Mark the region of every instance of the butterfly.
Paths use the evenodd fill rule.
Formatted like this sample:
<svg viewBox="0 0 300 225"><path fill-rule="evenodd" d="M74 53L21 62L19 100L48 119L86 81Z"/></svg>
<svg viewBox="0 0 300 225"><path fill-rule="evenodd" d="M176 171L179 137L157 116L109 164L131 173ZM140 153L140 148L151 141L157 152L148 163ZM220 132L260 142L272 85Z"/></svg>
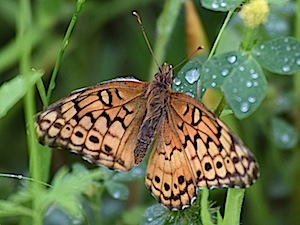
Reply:
<svg viewBox="0 0 300 225"><path fill-rule="evenodd" d="M155 198L168 209L179 210L191 205L196 197L197 189L203 187L211 188L220 187L248 187L255 182L259 175L259 167L255 158L238 137L218 118L200 102L186 94L171 91L173 69L171 65L164 63L155 76L154 80L150 83L132 79L119 79L101 83L95 86L82 89L73 92L68 96L51 105L43 111L37 114L36 128L38 137L40 143L54 148L65 149L80 154L89 162L115 170L122 171L127 171L140 163L145 157L149 149L153 146L145 176L145 182Z"/></svg>

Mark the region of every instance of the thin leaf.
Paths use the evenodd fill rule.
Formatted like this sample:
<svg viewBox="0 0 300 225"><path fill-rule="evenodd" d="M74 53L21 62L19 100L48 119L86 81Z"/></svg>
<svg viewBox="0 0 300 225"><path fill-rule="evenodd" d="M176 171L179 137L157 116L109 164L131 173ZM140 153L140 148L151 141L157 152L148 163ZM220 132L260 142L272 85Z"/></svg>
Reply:
<svg viewBox="0 0 300 225"><path fill-rule="evenodd" d="M41 71L34 71L27 75L26 77L30 78L27 80L25 80L25 76L19 75L18 75L9 81L4 83L0 88L0 118L4 117L11 108L24 96L28 89L32 87L36 82L43 74Z"/></svg>

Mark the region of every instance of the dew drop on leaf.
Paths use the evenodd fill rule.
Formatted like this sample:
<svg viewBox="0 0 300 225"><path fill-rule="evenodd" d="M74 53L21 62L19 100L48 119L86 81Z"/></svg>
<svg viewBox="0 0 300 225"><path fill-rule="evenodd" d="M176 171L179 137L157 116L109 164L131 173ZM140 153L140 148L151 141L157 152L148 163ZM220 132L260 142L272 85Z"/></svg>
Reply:
<svg viewBox="0 0 300 225"><path fill-rule="evenodd" d="M258 73L255 73L251 74L251 76L252 79L256 79L260 76L259 75Z"/></svg>
<svg viewBox="0 0 300 225"><path fill-rule="evenodd" d="M227 58L227 61L231 64L235 63L237 61L237 57L234 55L230 56Z"/></svg>
<svg viewBox="0 0 300 225"><path fill-rule="evenodd" d="M246 87L252 87L252 82L251 81L247 81L246 83Z"/></svg>
<svg viewBox="0 0 300 225"><path fill-rule="evenodd" d="M181 84L181 80L180 79L176 77L173 81L175 85L180 85Z"/></svg>
<svg viewBox="0 0 300 225"><path fill-rule="evenodd" d="M248 96L248 101L249 103L253 103L256 102L256 98L251 96L249 98Z"/></svg>
<svg viewBox="0 0 300 225"><path fill-rule="evenodd" d="M219 4L218 3L214 1L213 3L212 1L211 7L214 9L218 9L219 8Z"/></svg>
<svg viewBox="0 0 300 225"><path fill-rule="evenodd" d="M282 71L285 72L289 72L290 70L290 66L286 65L285 64L282 68Z"/></svg>
<svg viewBox="0 0 300 225"><path fill-rule="evenodd" d="M188 83L192 84L199 79L200 74L198 69L194 69L187 71L187 72L185 76L185 78L188 82Z"/></svg>
<svg viewBox="0 0 300 225"><path fill-rule="evenodd" d="M244 113L249 111L249 107L250 109L249 104L248 102L243 102L242 104L241 102L240 108L241 112L245 112Z"/></svg>
<svg viewBox="0 0 300 225"><path fill-rule="evenodd" d="M221 71L221 75L224 77L228 75L229 74L229 70L227 69L225 69Z"/></svg>

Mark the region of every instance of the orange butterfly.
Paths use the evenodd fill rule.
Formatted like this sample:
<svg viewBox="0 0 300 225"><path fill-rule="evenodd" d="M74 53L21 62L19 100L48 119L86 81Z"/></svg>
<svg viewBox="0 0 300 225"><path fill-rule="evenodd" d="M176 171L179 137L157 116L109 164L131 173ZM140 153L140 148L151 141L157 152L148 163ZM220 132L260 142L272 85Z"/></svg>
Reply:
<svg viewBox="0 0 300 225"><path fill-rule="evenodd" d="M37 116L36 128L40 143L56 148L66 149L82 155L88 161L114 170L127 171L143 160L149 148L153 146L146 173L146 184L156 199L170 210L182 209L192 204L196 196L196 189L204 186L208 188L221 187L247 187L254 183L259 174L258 165L254 157L237 136L219 119L202 104L186 94L172 91L172 67L164 63L151 83L143 82L133 79L119 79L75 91L68 96L51 105Z"/></svg>

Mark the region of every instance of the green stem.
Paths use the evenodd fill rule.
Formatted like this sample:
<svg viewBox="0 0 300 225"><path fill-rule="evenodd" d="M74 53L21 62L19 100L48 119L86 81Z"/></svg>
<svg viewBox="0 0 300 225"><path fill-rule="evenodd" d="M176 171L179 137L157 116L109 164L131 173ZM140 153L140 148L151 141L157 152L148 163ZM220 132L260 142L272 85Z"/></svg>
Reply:
<svg viewBox="0 0 300 225"><path fill-rule="evenodd" d="M214 114L218 117L220 116L222 112L226 105L226 102L224 96L222 96L221 100L218 105L214 112Z"/></svg>
<svg viewBox="0 0 300 225"><path fill-rule="evenodd" d="M247 51L251 50L252 46L255 44L256 38L257 35L260 27L258 25L257 27L252 29L253 28L248 28L247 26L244 34L243 40L240 47L241 49Z"/></svg>
<svg viewBox="0 0 300 225"><path fill-rule="evenodd" d="M239 189L229 188L227 191L227 196L225 206L224 219L223 217L222 225L239 225L240 223L240 217L242 206L245 190L246 189Z"/></svg>
<svg viewBox="0 0 300 225"><path fill-rule="evenodd" d="M230 10L232 11L229 11L220 30L217 37L209 54L207 61L214 55L220 41L220 39L231 18L234 12L234 10Z"/></svg>
<svg viewBox="0 0 300 225"><path fill-rule="evenodd" d="M53 89L55 88L55 82L62 60L64 54L66 49L69 42L70 37L73 30L77 21L79 15L82 10L83 6L84 6L85 0L77 0L76 9L72 17L68 27L61 46L59 54L54 67L53 73L52 73L50 82L49 87L47 93L47 104L48 102L49 104Z"/></svg>
<svg viewBox="0 0 300 225"><path fill-rule="evenodd" d="M209 190L205 187L204 187L201 192L201 210L200 212L201 218L203 225L214 225L211 219L211 216L209 210L209 204L208 200L209 196Z"/></svg>
<svg viewBox="0 0 300 225"><path fill-rule="evenodd" d="M232 11L229 11L219 32L217 37L213 45L208 57L207 62L215 53L217 48L223 33L229 22L234 13L234 10L230 10ZM220 115L226 104L224 97L223 96L218 106L217 107L216 112L218 116ZM200 81L197 89L200 90L202 89L201 84L201 82ZM205 74L206 73L202 70L201 74ZM200 95L199 93L197 97L200 99Z"/></svg>
<svg viewBox="0 0 300 225"><path fill-rule="evenodd" d="M37 193L40 189L40 185L36 181L41 180L42 176L39 164L39 156L36 139L35 132L34 122L35 106L34 93L33 88L28 88L28 90L24 97L24 109L26 128L27 145L29 153L30 166L29 170L30 174L34 181L31 185L33 193ZM31 33L31 14L32 16L30 1L28 0L19 0L19 14L17 30L17 39L19 44L20 50L20 74L23 74L25 82L29 79L28 75L31 67L31 61L32 39L28 34ZM42 216L39 210L38 200L36 196L32 196L33 206L33 225L42 225Z"/></svg>

